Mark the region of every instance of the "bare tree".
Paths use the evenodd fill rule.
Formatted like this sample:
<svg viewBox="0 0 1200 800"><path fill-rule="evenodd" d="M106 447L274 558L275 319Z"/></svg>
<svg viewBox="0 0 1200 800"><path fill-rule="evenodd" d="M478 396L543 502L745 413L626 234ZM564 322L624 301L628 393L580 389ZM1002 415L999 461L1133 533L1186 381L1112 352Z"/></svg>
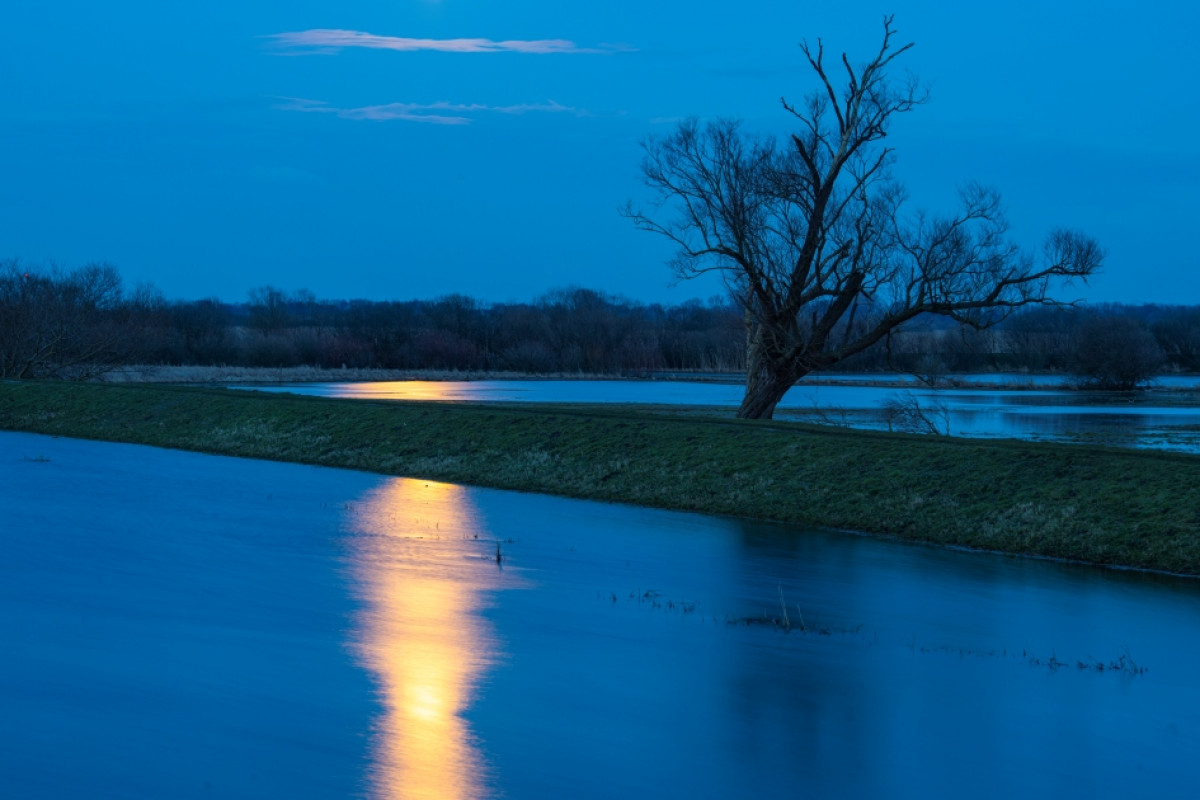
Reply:
<svg viewBox="0 0 1200 800"><path fill-rule="evenodd" d="M936 401L923 405L914 393L910 392L889 395L882 404L883 417L889 432L896 430L905 432L938 435L950 435L950 409L944 402Z"/></svg>
<svg viewBox="0 0 1200 800"><path fill-rule="evenodd" d="M1200 308L1174 308L1152 326L1154 335L1164 353L1176 367L1188 371L1200 371Z"/></svg>
<svg viewBox="0 0 1200 800"><path fill-rule="evenodd" d="M1127 391L1135 389L1151 381L1163 364L1163 353L1155 338L1143 323L1132 315L1110 314L1094 314L1084 319L1075 334L1074 368L1098 388Z"/></svg>
<svg viewBox="0 0 1200 800"><path fill-rule="evenodd" d="M265 335L279 333L289 326L291 319L288 296L284 291L274 286L267 285L251 289L248 294L248 301L250 312L250 320L252 327Z"/></svg>
<svg viewBox="0 0 1200 800"><path fill-rule="evenodd" d="M123 359L129 344L128 334L117 317L122 301L121 279L115 268L103 263L88 265L69 272L52 265L48 268L24 267L17 259L0 262L0 377L21 379L54 377L81 378L93 377L112 369Z"/></svg>
<svg viewBox="0 0 1200 800"><path fill-rule="evenodd" d="M1054 279L1085 279L1099 268L1104 253L1093 239L1061 228L1049 234L1039 258L1030 257L1008 239L1002 204L996 191L972 184L961 189L958 212L946 217L907 211L905 190L891 177L892 149L882 144L894 117L917 108L927 97L914 77L893 78L893 62L913 45L895 45L892 17L885 17L882 44L870 61L858 68L843 54L844 85L839 88L827 70L823 44L800 44L818 84L799 106L782 101L798 127L785 142L743 133L737 121L684 122L670 136L646 140L642 175L659 202L651 213L627 205L624 213L641 229L663 235L679 247L671 266L682 279L717 270L744 307L747 329L747 385L738 417L768 419L787 390L810 371L826 368L887 338L893 331L922 314L944 315L979 329L999 322L1011 309L1035 303L1054 303L1049 294ZM677 213L669 218L657 215L665 206Z"/></svg>

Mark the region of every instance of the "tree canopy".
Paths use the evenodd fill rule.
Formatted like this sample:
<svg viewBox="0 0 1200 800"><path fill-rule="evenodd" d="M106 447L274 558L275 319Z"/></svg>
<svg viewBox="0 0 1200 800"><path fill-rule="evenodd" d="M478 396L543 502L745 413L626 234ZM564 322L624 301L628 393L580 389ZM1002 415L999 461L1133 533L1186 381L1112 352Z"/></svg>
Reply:
<svg viewBox="0 0 1200 800"><path fill-rule="evenodd" d="M914 75L895 76L894 62L914 45L896 45L893 18L885 17L880 48L868 61L856 67L845 53L840 57L840 82L831 73L823 43L800 45L817 84L797 105L783 99L783 108L795 121L795 129L785 140L744 132L738 120L685 121L670 135L645 140L642 173L657 202L649 211L628 205L624 213L641 229L665 236L677 246L671 267L683 279L718 270L744 310L747 329L747 385L739 417L769 418L786 391L808 372L830 366L877 343L908 322L924 314L943 315L978 329L994 325L1017 307L1058 302L1050 295L1056 281L1088 278L1100 267L1104 252L1093 238L1060 227L1049 232L1039 253L1029 254L1010 239L1001 196L993 189L969 182L959 189L957 209L946 216L910 209L906 190L893 174L894 152L884 142L894 118L918 108L928 97Z"/></svg>

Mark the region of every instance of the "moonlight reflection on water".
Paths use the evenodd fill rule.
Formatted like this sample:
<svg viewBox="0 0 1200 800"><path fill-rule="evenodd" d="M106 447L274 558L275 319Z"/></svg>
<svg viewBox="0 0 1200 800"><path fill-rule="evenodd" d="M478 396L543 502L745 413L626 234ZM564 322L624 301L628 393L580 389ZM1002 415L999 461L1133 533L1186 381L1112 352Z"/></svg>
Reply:
<svg viewBox="0 0 1200 800"><path fill-rule="evenodd" d="M357 646L364 663L376 677L385 711L374 725L372 784L376 796L390 798L441 798L445 800L480 797L487 782L487 768L462 713L472 705L481 675L495 657L494 633L479 614L484 592L498 588L497 562L469 557L462 545L464 540L476 541L482 534L468 490L460 486L419 480L391 479L354 504L351 516L353 573L366 606L358 616Z"/></svg>

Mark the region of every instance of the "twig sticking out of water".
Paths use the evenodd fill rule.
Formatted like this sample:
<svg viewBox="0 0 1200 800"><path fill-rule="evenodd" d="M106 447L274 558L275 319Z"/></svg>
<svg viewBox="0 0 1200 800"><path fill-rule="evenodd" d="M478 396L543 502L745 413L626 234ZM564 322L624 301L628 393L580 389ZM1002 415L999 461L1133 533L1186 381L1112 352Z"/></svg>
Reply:
<svg viewBox="0 0 1200 800"><path fill-rule="evenodd" d="M789 619L782 589L782 585L780 582L778 589L781 606L783 623L782 624L785 630L790 630L791 626L790 619Z"/></svg>
<svg viewBox="0 0 1200 800"><path fill-rule="evenodd" d="M782 618L781 626L786 631L792 630L792 624L789 618L781 582L778 586L779 597L781 606ZM800 606L796 604L799 623L798 628L801 632L808 632Z"/></svg>

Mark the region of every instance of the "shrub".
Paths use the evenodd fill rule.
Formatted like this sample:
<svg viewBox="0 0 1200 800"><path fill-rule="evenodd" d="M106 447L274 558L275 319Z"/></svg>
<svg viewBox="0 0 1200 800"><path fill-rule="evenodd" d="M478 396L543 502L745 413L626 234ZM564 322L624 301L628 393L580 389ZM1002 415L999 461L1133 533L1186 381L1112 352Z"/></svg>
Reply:
<svg viewBox="0 0 1200 800"><path fill-rule="evenodd" d="M1118 390L1132 390L1152 379L1163 363L1163 353L1152 335L1142 322L1132 316L1106 315L1092 315L1084 320L1076 332L1074 352L1074 369L1098 388Z"/></svg>

